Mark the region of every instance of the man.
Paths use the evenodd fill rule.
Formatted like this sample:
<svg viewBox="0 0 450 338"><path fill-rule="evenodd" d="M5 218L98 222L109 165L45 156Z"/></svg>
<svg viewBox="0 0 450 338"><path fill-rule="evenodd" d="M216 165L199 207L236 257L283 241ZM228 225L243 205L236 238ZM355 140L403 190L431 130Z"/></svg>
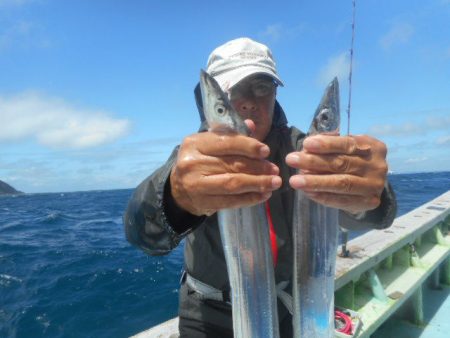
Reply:
<svg viewBox="0 0 450 338"><path fill-rule="evenodd" d="M288 127L284 112L276 100L276 87L284 85L277 73L274 60L268 47L247 38L241 38L229 42L214 50L208 59L207 72L215 78L223 90L228 93L232 105L245 120L252 133L250 137L234 134L222 134L208 131L204 117L199 87L194 90L202 122L200 132L186 137L164 165L138 186L129 204L124 218L127 237L130 242L151 255L167 254L185 237L185 270L180 291L179 328L181 337L232 337L231 306L229 302L229 282L218 228L216 212L220 209L247 206L268 201L276 237L277 262L275 268L276 282L292 280L292 221L294 189L302 189L313 201L340 209L340 225L350 229L385 228L392 223L396 210L395 198L386 179L386 146L381 142L366 135L352 136L320 135L306 138L304 134L294 127ZM285 307L279 304L279 314L281 337L292 336L291 318Z"/></svg>

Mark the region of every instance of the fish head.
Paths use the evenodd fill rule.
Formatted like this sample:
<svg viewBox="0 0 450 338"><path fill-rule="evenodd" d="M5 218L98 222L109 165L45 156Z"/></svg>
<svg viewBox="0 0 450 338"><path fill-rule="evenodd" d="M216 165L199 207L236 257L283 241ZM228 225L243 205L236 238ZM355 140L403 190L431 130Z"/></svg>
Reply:
<svg viewBox="0 0 450 338"><path fill-rule="evenodd" d="M210 130L217 131L232 131L249 136L249 130L244 121L233 107L228 98L227 94L223 92L216 80L205 71L201 69L200 80L200 85L202 97L204 114Z"/></svg>
<svg viewBox="0 0 450 338"><path fill-rule="evenodd" d="M339 86L338 79L335 77L331 83L327 87L318 107L317 108L312 121L308 134L312 135L320 133L330 133L339 132L340 118L340 109L339 90Z"/></svg>

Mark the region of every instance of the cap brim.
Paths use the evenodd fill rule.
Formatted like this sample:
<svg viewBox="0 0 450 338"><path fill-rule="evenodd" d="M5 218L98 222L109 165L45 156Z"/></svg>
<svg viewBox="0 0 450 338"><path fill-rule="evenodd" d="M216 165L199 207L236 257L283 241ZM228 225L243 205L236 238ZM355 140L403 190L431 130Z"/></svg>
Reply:
<svg viewBox="0 0 450 338"><path fill-rule="evenodd" d="M223 74L220 74L214 77L219 84L223 91L227 91L235 85L247 77L252 75L261 74L267 75L273 78L276 83L281 86L285 86L284 85L280 78L272 71L261 67L253 66L248 66L246 67L238 68L227 72Z"/></svg>

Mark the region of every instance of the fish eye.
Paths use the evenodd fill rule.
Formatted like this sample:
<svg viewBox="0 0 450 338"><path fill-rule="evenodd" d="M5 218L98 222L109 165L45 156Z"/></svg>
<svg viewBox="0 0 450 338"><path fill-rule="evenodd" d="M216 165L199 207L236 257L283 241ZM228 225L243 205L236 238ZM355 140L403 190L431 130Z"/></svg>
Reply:
<svg viewBox="0 0 450 338"><path fill-rule="evenodd" d="M224 115L226 112L226 108L222 105L220 104L216 106L216 112L220 115Z"/></svg>
<svg viewBox="0 0 450 338"><path fill-rule="evenodd" d="M328 112L329 114L329 110L330 109L327 108L323 109L320 113L320 119L323 121L327 121L329 119Z"/></svg>

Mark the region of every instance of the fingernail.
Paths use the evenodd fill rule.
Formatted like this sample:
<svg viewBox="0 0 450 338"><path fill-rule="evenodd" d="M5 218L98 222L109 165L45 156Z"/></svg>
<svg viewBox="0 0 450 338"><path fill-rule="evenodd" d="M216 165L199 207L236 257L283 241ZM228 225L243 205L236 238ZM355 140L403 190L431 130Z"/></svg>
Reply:
<svg viewBox="0 0 450 338"><path fill-rule="evenodd" d="M310 138L306 138L303 143L303 146L309 150L313 150L311 151L318 150L320 147L320 143L317 139L309 137Z"/></svg>
<svg viewBox="0 0 450 338"><path fill-rule="evenodd" d="M292 153L291 153L287 155L286 158L287 161L298 163L300 162L300 156L296 154Z"/></svg>
<svg viewBox="0 0 450 338"><path fill-rule="evenodd" d="M278 176L276 176L272 178L272 188L276 189L280 187L282 183L282 179Z"/></svg>
<svg viewBox="0 0 450 338"><path fill-rule="evenodd" d="M302 176L296 176L291 178L291 183L297 187L302 187L306 186L306 181L304 177Z"/></svg>
<svg viewBox="0 0 450 338"><path fill-rule="evenodd" d="M278 166L277 166L274 164L272 164L271 167L271 172L272 174L277 175L279 174L279 170Z"/></svg>
<svg viewBox="0 0 450 338"><path fill-rule="evenodd" d="M266 145L264 145L264 146L260 148L260 152L261 156L266 157L270 154L270 148Z"/></svg>

